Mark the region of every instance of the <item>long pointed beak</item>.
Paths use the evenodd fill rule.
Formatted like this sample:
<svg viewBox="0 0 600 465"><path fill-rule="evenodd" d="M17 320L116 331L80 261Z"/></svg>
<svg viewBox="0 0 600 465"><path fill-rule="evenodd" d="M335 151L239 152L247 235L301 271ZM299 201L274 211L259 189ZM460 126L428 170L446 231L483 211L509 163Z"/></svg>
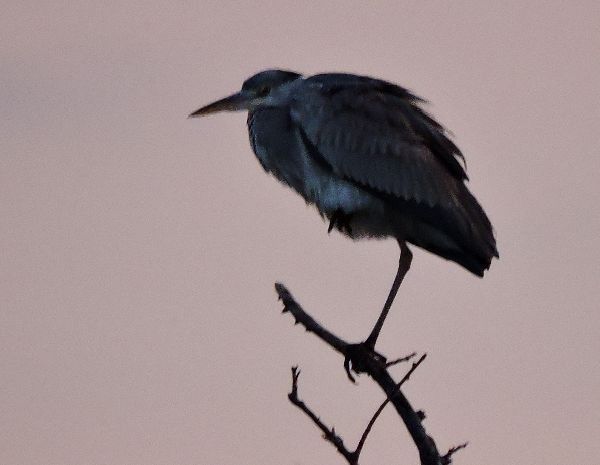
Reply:
<svg viewBox="0 0 600 465"><path fill-rule="evenodd" d="M190 118L202 117L214 113L225 111L235 111L247 109L249 104L252 99L252 95L243 91L239 92L209 104L195 111L187 117Z"/></svg>

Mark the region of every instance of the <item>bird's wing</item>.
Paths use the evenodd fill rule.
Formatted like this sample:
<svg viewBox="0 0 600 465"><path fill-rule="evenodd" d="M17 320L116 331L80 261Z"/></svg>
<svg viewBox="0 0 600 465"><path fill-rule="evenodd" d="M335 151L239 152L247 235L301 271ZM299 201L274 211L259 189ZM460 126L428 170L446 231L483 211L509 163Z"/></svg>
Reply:
<svg viewBox="0 0 600 465"><path fill-rule="evenodd" d="M329 74L309 78L309 87L292 103L292 117L313 154L329 165L337 175L379 192L407 200L431 205L449 206L456 201L457 190L466 176L464 169L456 158L462 158L460 151L447 137L443 128L419 107L419 99L400 87L379 80L349 76L347 83L337 77L328 80Z"/></svg>

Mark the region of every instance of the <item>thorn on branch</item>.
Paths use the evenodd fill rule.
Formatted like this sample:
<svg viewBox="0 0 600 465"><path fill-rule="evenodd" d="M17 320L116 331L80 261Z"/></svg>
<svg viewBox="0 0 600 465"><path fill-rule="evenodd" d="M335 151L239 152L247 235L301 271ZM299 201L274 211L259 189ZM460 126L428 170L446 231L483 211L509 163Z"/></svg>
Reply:
<svg viewBox="0 0 600 465"><path fill-rule="evenodd" d="M307 332L313 333L323 341L342 354L348 344L336 336L326 329L312 317L305 312L302 308L295 300L287 288L281 283L275 283L275 289L279 298L283 303L284 307L282 313L290 313L293 317L296 324L301 324Z"/></svg>
<svg viewBox="0 0 600 465"><path fill-rule="evenodd" d="M291 295L287 289L283 284L279 283L275 283L275 288L278 295L278 300L282 301L283 305L282 313L286 313L289 312L288 305L293 299Z"/></svg>

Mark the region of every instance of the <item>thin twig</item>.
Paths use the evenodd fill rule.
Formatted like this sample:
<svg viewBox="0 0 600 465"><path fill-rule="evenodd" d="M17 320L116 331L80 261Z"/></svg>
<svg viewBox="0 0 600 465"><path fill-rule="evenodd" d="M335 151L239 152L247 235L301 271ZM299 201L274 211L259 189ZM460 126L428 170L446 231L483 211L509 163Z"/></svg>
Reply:
<svg viewBox="0 0 600 465"><path fill-rule="evenodd" d="M412 353L404 357L399 358L388 362L386 362L386 367L388 368L394 365L408 361L415 357L418 354L415 352Z"/></svg>
<svg viewBox="0 0 600 465"><path fill-rule="evenodd" d="M425 352L417 361L412 364L411 368L397 384L397 388L399 392L401 386L407 381L411 378L410 377L418 367L425 359L428 356Z"/></svg>
<svg viewBox="0 0 600 465"><path fill-rule="evenodd" d="M298 398L298 379L301 371L295 365L292 369L292 389L288 396L289 400L306 414L319 428L323 433L323 437L335 446L339 453L344 456L350 465L357 465L361 453L368 436L377 419L393 396L386 398L373 415L363 433L355 450L351 452L345 446L341 437L337 435L334 428L329 429L311 409L302 401ZM411 368L396 386L397 390L407 381L415 370L426 358L425 353L418 361L414 362ZM449 458L459 447L450 450L446 455Z"/></svg>
<svg viewBox="0 0 600 465"><path fill-rule="evenodd" d="M453 447L449 449L447 453L442 457L442 464L445 465L450 465L452 462L452 456L458 451L467 447L468 446L468 442Z"/></svg>
<svg viewBox="0 0 600 465"><path fill-rule="evenodd" d="M283 313L291 313L295 320L296 324L302 324L308 332L312 332L329 345L339 352L343 353L344 349L348 344L327 330L303 310L295 300L291 294L284 285L280 283L276 283L275 288L280 300L283 302L284 306Z"/></svg>
<svg viewBox="0 0 600 465"><path fill-rule="evenodd" d="M361 453L365 443L366 439L379 415L380 415L389 401L389 397L381 404L369 422L363 433L357 446L355 452L356 456L359 457Z"/></svg>
<svg viewBox="0 0 600 465"><path fill-rule="evenodd" d="M291 313L296 322L304 326L306 330L313 333L323 341L347 358L351 359L353 366L358 366L361 372L367 373L382 389L402 419L409 433L419 452L421 465L447 465L438 451L435 442L427 433L422 423L423 415L414 410L410 403L388 372L385 363L381 362L381 357L371 356L364 357L356 363L351 357L355 356L356 344L349 344L326 329L310 316L303 309L294 299L291 294L283 284L277 283L275 287L279 297L284 302L284 312ZM414 367L407 373L408 377L416 367ZM319 419L313 413L311 418Z"/></svg>
<svg viewBox="0 0 600 465"><path fill-rule="evenodd" d="M374 414L366 428L361 438L355 451L357 458L359 457L366 440L366 439L378 417L382 412L393 396L393 395L387 397L380 406ZM425 359L427 354L423 354L423 355L418 361L414 362L411 368L397 385L398 391L402 385L408 380L412 374L416 369ZM409 357L410 359L413 355L412 353Z"/></svg>
<svg viewBox="0 0 600 465"><path fill-rule="evenodd" d="M340 454L344 456L350 465L357 465L357 458L354 453L348 450L345 446L341 437L337 435L334 428L329 429L311 409L298 397L298 380L300 373L300 371L297 366L291 367L292 375L292 387L291 391L288 395L290 402L296 406L306 414L317 426L323 433L323 438L332 444L333 444Z"/></svg>

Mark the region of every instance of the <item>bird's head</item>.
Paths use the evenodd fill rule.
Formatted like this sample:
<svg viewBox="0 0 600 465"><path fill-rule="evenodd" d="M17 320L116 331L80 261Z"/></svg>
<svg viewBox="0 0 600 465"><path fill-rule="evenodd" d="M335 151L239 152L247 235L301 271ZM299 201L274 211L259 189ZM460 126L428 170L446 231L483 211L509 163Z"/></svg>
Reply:
<svg viewBox="0 0 600 465"><path fill-rule="evenodd" d="M228 111L251 110L261 105L268 104L273 97L273 92L285 84L297 79L302 76L297 73L289 71L274 69L260 72L247 79L243 84L242 88L239 92L204 106L190 114L189 117L201 117L210 114L223 111Z"/></svg>

